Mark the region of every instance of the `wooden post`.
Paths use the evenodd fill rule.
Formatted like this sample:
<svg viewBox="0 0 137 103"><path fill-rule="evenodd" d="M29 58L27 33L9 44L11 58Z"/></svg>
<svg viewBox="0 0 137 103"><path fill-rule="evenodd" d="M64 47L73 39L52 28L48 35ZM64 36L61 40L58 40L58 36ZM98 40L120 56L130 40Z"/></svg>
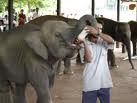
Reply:
<svg viewBox="0 0 137 103"><path fill-rule="evenodd" d="M93 16L95 16L95 0L92 0L91 4L92 3L91 11Z"/></svg>
<svg viewBox="0 0 137 103"><path fill-rule="evenodd" d="M60 16L61 8L61 0L57 0L57 8L56 13L57 11L57 16Z"/></svg>
<svg viewBox="0 0 137 103"><path fill-rule="evenodd" d="M9 25L9 29L10 31L13 27L13 0L8 0L8 17Z"/></svg>
<svg viewBox="0 0 137 103"><path fill-rule="evenodd" d="M117 21L120 21L120 0L117 0ZM116 41L116 48L119 48L119 42Z"/></svg>

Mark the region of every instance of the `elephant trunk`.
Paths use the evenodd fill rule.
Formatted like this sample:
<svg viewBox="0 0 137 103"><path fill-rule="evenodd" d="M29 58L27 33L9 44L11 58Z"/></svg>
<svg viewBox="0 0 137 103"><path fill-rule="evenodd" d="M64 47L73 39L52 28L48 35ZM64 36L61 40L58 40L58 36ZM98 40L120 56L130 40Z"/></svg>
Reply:
<svg viewBox="0 0 137 103"><path fill-rule="evenodd" d="M77 45L73 43L67 43L68 47L67 48L75 50L78 50L79 49L78 45Z"/></svg>

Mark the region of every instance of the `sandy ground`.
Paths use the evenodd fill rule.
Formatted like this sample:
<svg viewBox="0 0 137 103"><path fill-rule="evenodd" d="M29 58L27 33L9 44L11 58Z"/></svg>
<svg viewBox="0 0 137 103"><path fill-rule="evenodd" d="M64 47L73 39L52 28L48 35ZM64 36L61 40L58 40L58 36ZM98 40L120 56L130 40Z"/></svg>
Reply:
<svg viewBox="0 0 137 103"><path fill-rule="evenodd" d="M112 89L111 94L111 103L137 103L137 70L135 71L136 70L131 70L131 67L127 59L124 62L123 58L125 58L127 54L126 53L124 54L121 53L121 50L117 50L119 51L115 51L116 57L116 62L119 68L111 70L110 69L112 77L114 86ZM72 75L64 75L56 76L55 84L51 91L53 102L54 103L81 103L82 83L81 77L83 69L83 66L79 65L75 65L77 64L74 62L72 62L72 67L74 71L74 74ZM30 86L28 86L26 93L28 103L36 103L36 95L33 88ZM136 69L137 69L137 60L133 60L133 64L134 64ZM62 64L62 69L64 68Z"/></svg>

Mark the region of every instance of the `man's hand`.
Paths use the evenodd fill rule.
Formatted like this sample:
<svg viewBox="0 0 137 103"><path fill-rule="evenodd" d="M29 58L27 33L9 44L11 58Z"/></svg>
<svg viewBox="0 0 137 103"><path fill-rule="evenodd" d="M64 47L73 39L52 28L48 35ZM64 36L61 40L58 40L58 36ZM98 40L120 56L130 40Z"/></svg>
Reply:
<svg viewBox="0 0 137 103"><path fill-rule="evenodd" d="M99 32L98 31L95 27L89 26L87 26L85 30L86 30L87 33L92 35L96 37L97 37Z"/></svg>
<svg viewBox="0 0 137 103"><path fill-rule="evenodd" d="M75 44L79 44L84 43L84 40L79 38L76 38L75 40Z"/></svg>

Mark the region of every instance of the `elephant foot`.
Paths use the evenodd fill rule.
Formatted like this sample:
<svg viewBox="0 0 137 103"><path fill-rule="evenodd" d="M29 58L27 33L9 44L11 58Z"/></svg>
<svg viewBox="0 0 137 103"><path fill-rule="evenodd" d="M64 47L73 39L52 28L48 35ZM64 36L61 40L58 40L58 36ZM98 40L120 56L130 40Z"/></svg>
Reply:
<svg viewBox="0 0 137 103"><path fill-rule="evenodd" d="M59 72L58 75L63 75L63 72Z"/></svg>
<svg viewBox="0 0 137 103"><path fill-rule="evenodd" d="M62 73L67 74L73 74L75 73L71 70L69 71L65 71Z"/></svg>
<svg viewBox="0 0 137 103"><path fill-rule="evenodd" d="M72 71L62 71L58 73L58 75L69 74L71 75L74 74L74 71L70 70Z"/></svg>
<svg viewBox="0 0 137 103"><path fill-rule="evenodd" d="M6 93L0 93L0 103L13 103L13 101L10 93L8 92Z"/></svg>

